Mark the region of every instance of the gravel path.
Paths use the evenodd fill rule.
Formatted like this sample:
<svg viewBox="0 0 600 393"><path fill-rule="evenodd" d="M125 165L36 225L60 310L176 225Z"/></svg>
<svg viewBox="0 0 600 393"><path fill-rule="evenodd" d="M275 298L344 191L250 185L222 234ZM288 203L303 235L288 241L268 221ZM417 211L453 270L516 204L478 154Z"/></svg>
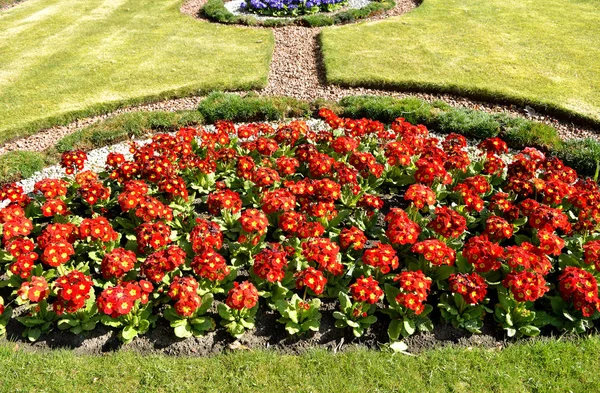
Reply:
<svg viewBox="0 0 600 393"><path fill-rule="evenodd" d="M275 44L267 88L255 92L267 96L287 96L305 100L312 100L319 98L338 100L346 96L366 94L401 98L414 97L429 101L442 100L453 106L473 109L493 113L504 113L542 122L556 128L561 136L566 139L590 137L600 139L600 130L576 125L572 123L561 121L553 117L537 113L528 107L524 108L512 105L500 105L471 100L451 95L439 94L411 93L359 88L344 88L332 85L325 85L323 68L319 58L318 35L321 29L294 26L273 29ZM138 111L174 111L195 109L203 97L193 96L120 109L111 113L78 120L65 126L58 126L47 129L28 137L6 143L0 147L0 154L17 150L42 151L52 146L61 138L77 130L113 116L124 113ZM397 0L397 6L386 13L369 18L376 19L400 15L414 8L417 4L412 0ZM181 12L199 19L199 11L207 0L189 0L182 5Z"/></svg>

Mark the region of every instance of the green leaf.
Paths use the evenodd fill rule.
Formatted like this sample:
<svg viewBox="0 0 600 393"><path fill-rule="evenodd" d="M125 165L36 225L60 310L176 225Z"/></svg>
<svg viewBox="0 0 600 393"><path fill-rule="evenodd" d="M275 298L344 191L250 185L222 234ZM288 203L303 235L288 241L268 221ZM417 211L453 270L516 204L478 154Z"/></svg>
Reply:
<svg viewBox="0 0 600 393"><path fill-rule="evenodd" d="M348 317L344 314L338 311L334 311L333 314L332 314L335 319L340 320L346 320L347 318Z"/></svg>
<svg viewBox="0 0 600 393"><path fill-rule="evenodd" d="M388 327L388 335L391 341L395 341L399 338L401 333L402 327L401 321L398 319L393 319Z"/></svg>
<svg viewBox="0 0 600 393"><path fill-rule="evenodd" d="M408 345L402 341L396 341L392 343L391 343L389 347L395 352L401 353L405 353L408 349Z"/></svg>
<svg viewBox="0 0 600 393"><path fill-rule="evenodd" d="M340 306L341 310L345 313L349 313L348 312L352 306L352 303L350 299L347 294L346 294L342 292L339 295Z"/></svg>
<svg viewBox="0 0 600 393"><path fill-rule="evenodd" d="M36 341L40 337L42 332L41 329L37 328L31 328L27 330L27 337L31 342Z"/></svg>
<svg viewBox="0 0 600 393"><path fill-rule="evenodd" d="M523 326L519 328L519 332L522 334L526 336L538 336L540 333L540 329L532 325L526 325L528 326Z"/></svg>
<svg viewBox="0 0 600 393"><path fill-rule="evenodd" d="M301 328L302 326L302 330L306 331L307 330L318 331L320 326L320 322L318 320L314 319L310 319L302 323Z"/></svg>
<svg viewBox="0 0 600 393"><path fill-rule="evenodd" d="M291 335L298 334L296 333L300 332L300 325L296 324L298 323L288 322L285 327L286 331Z"/></svg>
<svg viewBox="0 0 600 393"><path fill-rule="evenodd" d="M403 321L403 327L405 331L406 331L408 335L413 335L416 330L416 326L414 320L405 317Z"/></svg>
<svg viewBox="0 0 600 393"><path fill-rule="evenodd" d="M122 332L122 336L125 341L130 341L137 336L138 332L138 330L134 327L130 325L125 326L125 327Z"/></svg>
<svg viewBox="0 0 600 393"><path fill-rule="evenodd" d="M187 323L185 323L174 328L174 332L177 337L182 338L187 338L192 336L193 334L191 326Z"/></svg>
<svg viewBox="0 0 600 393"><path fill-rule="evenodd" d="M83 322L81 325L82 329L86 331L90 331L95 329L97 322L94 320L90 320Z"/></svg>

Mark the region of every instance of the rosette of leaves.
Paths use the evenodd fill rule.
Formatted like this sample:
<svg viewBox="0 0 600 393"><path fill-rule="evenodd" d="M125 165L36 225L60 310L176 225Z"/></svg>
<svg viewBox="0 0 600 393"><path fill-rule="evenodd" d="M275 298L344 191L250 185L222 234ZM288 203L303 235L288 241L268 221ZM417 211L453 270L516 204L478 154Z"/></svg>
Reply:
<svg viewBox="0 0 600 393"><path fill-rule="evenodd" d="M92 288L90 291L90 297L86 302L85 307L73 313L65 313L58 318L57 327L61 330L68 330L75 334L79 334L85 331L91 331L95 328L100 319L95 301L95 296Z"/></svg>
<svg viewBox="0 0 600 393"><path fill-rule="evenodd" d="M206 293L202 298L201 304L191 316L187 317L182 316L176 312L175 308L171 306L166 309L163 314L165 318L170 322L170 326L174 329L174 333L177 337L182 338L195 337L204 335L208 331L213 330L216 326L214 319L205 315L207 311L211 306L213 302L213 297L212 293Z"/></svg>
<svg viewBox="0 0 600 393"><path fill-rule="evenodd" d="M50 332L53 328L53 323L57 318L56 313L49 308L46 300L42 300L32 308L33 311L29 314L17 317L15 319L25 326L22 336L33 342L37 340L41 335L41 334Z"/></svg>
<svg viewBox="0 0 600 393"><path fill-rule="evenodd" d="M548 318L543 313L539 318L537 312L533 310L533 302L518 302L513 298L507 289L500 287L498 289L498 297L499 303L495 305L494 315L495 319L503 328L506 332L508 337L535 336L540 335L540 330L538 326L542 326L546 324L544 320Z"/></svg>
<svg viewBox="0 0 600 393"><path fill-rule="evenodd" d="M471 305L467 303L460 294L455 293L455 294L444 293L440 298L438 306L444 319L449 322L456 328L462 328L472 333L481 333L481 328L483 325L483 319L486 312L490 313L493 311L482 304Z"/></svg>
<svg viewBox="0 0 600 393"><path fill-rule="evenodd" d="M340 304L340 311L334 311L333 316L336 320L334 325L338 328L350 327L355 337L359 337L363 335L368 328L377 321L377 317L373 315L376 310L376 305L362 302L353 302L348 295L344 293L340 293L338 297Z"/></svg>
<svg viewBox="0 0 600 393"><path fill-rule="evenodd" d="M123 315L117 318L113 318L107 315L103 315L100 320L104 325L119 329L120 329L118 336L121 341L125 344L129 343L137 336L145 334L156 321L158 317L152 314L152 308L149 302L144 306L138 305L137 303L129 314Z"/></svg>
<svg viewBox="0 0 600 393"><path fill-rule="evenodd" d="M307 302L303 301L296 293L288 300L280 299L275 302L275 306L277 310L282 316L277 321L285 325L285 329L290 335L301 334L311 331L318 331L320 326L321 314L319 310L321 303L320 299L315 298Z"/></svg>
<svg viewBox="0 0 600 393"><path fill-rule="evenodd" d="M384 288L385 297L389 304L389 308L381 310L382 312L390 316L391 322L388 328L388 336L392 342L399 340L402 337L407 337L418 331L429 332L433 331L433 324L428 316L434 308L431 305L427 304L421 314L417 315L414 311L403 306L396 301L396 298L400 292L400 289L385 283Z"/></svg>
<svg viewBox="0 0 600 393"><path fill-rule="evenodd" d="M220 322L234 338L238 338L242 337L246 330L253 329L255 325L255 318L258 308L258 304L254 307L250 309L244 308L239 310L231 308L224 303L219 303L217 307L218 313L222 320Z"/></svg>

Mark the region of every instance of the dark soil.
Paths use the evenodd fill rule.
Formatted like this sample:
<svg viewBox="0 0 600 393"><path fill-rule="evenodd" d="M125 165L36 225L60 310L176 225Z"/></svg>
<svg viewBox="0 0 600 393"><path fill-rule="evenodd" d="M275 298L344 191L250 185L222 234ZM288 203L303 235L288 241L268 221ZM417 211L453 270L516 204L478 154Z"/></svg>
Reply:
<svg viewBox="0 0 600 393"><path fill-rule="evenodd" d="M65 331L56 330L44 335L36 343L29 343L27 339L20 337L24 326L12 319L7 327L7 337L1 341L13 342L22 350L39 351L55 349L68 349L80 354L98 355L103 353L120 350L133 351L142 354L161 354L171 356L207 356L234 350L270 349L285 354L301 354L310 349L321 348L336 352L360 347L374 349L388 342L387 327L390 321L386 315L378 315L379 320L360 338L355 338L349 329L339 329L334 327L335 320L332 315L337 305L337 301L325 300L321 307L322 317L320 330L299 337L290 335L284 330L284 325L277 322L279 315L275 312L261 309L257 315L256 327L237 340L231 337L224 328L220 327L204 336L185 339L180 339L175 336L172 329L164 319L159 320L156 326L145 335L137 338L127 345L122 345L118 339L116 331L99 324L94 331L78 335ZM504 343L493 323L484 325L483 334L475 335L454 328L450 325L438 323L433 333L417 334L405 340L411 353L417 353L427 350L450 345L469 347L502 348Z"/></svg>

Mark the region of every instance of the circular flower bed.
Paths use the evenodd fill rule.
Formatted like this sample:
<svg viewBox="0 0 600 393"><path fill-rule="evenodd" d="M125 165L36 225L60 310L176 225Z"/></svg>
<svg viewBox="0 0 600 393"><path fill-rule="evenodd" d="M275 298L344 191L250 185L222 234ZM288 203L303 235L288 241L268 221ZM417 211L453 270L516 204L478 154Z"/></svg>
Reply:
<svg viewBox="0 0 600 393"><path fill-rule="evenodd" d="M339 9L348 4L348 0L246 0L241 4L240 8L249 12L255 13L268 16L296 16L308 14L313 14L319 12L331 12Z"/></svg>
<svg viewBox="0 0 600 393"><path fill-rule="evenodd" d="M188 127L175 133L155 135L149 144L132 143L130 155L109 152L104 173L85 170L86 153L79 151L64 153L61 164L70 178L39 180L29 196L16 184L3 186L0 196L8 204L0 210L3 240L0 262L0 334L12 317L25 326L23 335L34 341L54 327L78 334L103 324L117 329L124 343L151 329L160 317L166 319L178 337L198 336L220 325L236 338L253 328L257 312L274 311L290 336L319 330L322 298L338 299L334 325L361 337L382 315L389 321L388 334L392 343L444 320L470 332L479 333L485 318L492 319L511 336L535 336L545 329L580 333L593 327L600 309L596 276L600 265L600 237L598 233L600 190L596 182L581 178L559 160L530 147L510 156L505 143L496 137L470 147L463 136L452 133L441 140L430 136L426 127L396 119L388 129L380 121L343 119L323 108L320 113L329 127L317 130L298 120L274 128L267 124L236 125L227 121L216 122L214 132Z"/></svg>

